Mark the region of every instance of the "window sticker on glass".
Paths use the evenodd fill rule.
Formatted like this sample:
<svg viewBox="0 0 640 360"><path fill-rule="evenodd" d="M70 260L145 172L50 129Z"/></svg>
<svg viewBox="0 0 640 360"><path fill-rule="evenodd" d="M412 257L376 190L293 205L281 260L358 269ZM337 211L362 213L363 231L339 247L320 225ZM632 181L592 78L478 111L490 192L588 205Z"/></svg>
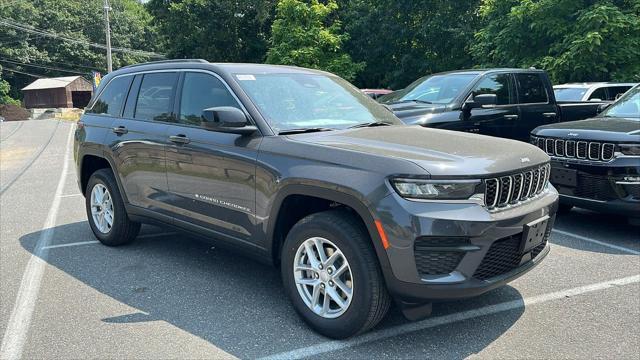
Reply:
<svg viewBox="0 0 640 360"><path fill-rule="evenodd" d="M238 78L237 79L241 81L252 81L256 80L255 76L250 74L239 74L235 76Z"/></svg>

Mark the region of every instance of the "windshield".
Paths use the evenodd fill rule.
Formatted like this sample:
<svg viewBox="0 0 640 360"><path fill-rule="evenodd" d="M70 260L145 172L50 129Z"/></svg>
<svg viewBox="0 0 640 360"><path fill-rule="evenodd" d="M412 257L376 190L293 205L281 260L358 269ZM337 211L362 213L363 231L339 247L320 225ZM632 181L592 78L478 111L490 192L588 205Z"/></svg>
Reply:
<svg viewBox="0 0 640 360"><path fill-rule="evenodd" d="M554 93L557 101L581 101L583 97L588 89L586 88L581 88L575 87L573 88L554 88Z"/></svg>
<svg viewBox="0 0 640 360"><path fill-rule="evenodd" d="M425 102L437 104L447 104L453 101L477 76L474 72L467 74L452 74L436 75L423 77L415 81L404 89L395 92L387 95L380 98L379 101L383 103L391 103L415 101L418 102Z"/></svg>
<svg viewBox="0 0 640 360"><path fill-rule="evenodd" d="M293 73L271 74L246 74L234 74L240 85L254 103L273 129L277 132L295 129L319 128L328 129L343 129L357 125L382 122L392 124L403 124L392 113L366 95L346 81L338 77L318 74L303 74Z"/></svg>
<svg viewBox="0 0 640 360"><path fill-rule="evenodd" d="M636 120L640 120L640 86L636 86L636 87L630 90L617 101L607 109L603 112L602 116L606 117L627 118L632 118Z"/></svg>

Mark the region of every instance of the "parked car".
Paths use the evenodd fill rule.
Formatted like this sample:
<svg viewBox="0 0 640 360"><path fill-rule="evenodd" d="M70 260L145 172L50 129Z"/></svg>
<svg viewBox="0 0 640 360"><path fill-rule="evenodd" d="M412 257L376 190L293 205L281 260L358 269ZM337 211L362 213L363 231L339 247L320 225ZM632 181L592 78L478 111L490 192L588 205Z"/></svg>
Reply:
<svg viewBox="0 0 640 360"><path fill-rule="evenodd" d="M567 211L574 206L617 214L628 217L632 223L640 224L640 87L636 86L597 117L592 119L544 126L535 129L532 133L531 141L549 154L552 160L551 181L558 190L561 198L561 209Z"/></svg>
<svg viewBox="0 0 640 360"><path fill-rule="evenodd" d="M393 90L387 89L361 89L362 92L366 94L370 97L374 99L377 99L384 95L386 95L393 92Z"/></svg>
<svg viewBox="0 0 640 360"><path fill-rule="evenodd" d="M598 104L594 103L580 104L581 103L557 104L551 83L545 71L533 69L490 69L486 70L464 70L441 73L422 77L403 89L382 97L378 101L391 107L397 116L406 123L452 130L463 131L513 139L528 141L531 130L538 126L562 121L588 118L597 114Z"/></svg>
<svg viewBox="0 0 640 360"><path fill-rule="evenodd" d="M343 338L368 330L383 318L393 298L409 320L428 316L433 300L456 299L479 295L519 277L539 263L549 252L547 241L557 210L558 194L548 183L550 157L531 144L496 138L404 125L389 111L344 80L326 72L293 67L247 64L214 64L201 60L158 62L126 67L105 76L75 132L75 155L80 189L85 196L88 220L93 233L104 245L115 246L133 242L142 223L166 224L281 267L284 288L299 315L313 328L327 337Z"/></svg>
<svg viewBox="0 0 640 360"><path fill-rule="evenodd" d="M594 82L588 83L570 83L553 86L555 96L557 101L562 102L570 102L593 101L599 102L606 101L614 101L637 84L631 83Z"/></svg>

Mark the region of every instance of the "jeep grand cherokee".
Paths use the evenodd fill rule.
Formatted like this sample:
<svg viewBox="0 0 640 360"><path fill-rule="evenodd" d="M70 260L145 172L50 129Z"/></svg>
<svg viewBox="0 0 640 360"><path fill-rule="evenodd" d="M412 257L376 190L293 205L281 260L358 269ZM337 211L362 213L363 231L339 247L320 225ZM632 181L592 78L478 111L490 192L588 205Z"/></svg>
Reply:
<svg viewBox="0 0 640 360"><path fill-rule="evenodd" d="M132 242L144 222L168 224L280 266L285 290L299 315L318 332L332 338L344 338L370 329L384 317L393 298L408 318L415 319L428 315L432 301L475 296L513 280L540 262L549 251L547 240L557 208L558 194L548 182L549 156L528 143L402 124L392 113L341 78L325 72L293 67L246 64L214 64L199 60L157 62L127 67L106 75L80 122L75 135L75 157L90 227L101 242L111 247Z"/></svg>

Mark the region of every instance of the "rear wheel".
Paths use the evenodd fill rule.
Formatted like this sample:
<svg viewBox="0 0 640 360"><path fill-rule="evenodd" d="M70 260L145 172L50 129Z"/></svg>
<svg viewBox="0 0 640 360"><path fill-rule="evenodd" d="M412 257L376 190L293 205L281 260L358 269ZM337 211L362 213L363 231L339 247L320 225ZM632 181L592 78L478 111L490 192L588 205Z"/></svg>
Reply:
<svg viewBox="0 0 640 360"><path fill-rule="evenodd" d="M359 222L347 211L333 210L310 215L299 221L290 231L283 246L281 269L285 288L297 312L316 331L330 338L345 338L366 331L376 325L385 315L390 305L390 301L377 260L368 235Z"/></svg>
<svg viewBox="0 0 640 360"><path fill-rule="evenodd" d="M121 196L112 172L108 169L100 169L93 173L88 182L85 195L86 209L89 223L92 230L97 239L102 243L109 246L114 246L126 244L134 240L140 229L140 223L134 222L129 219Z"/></svg>

